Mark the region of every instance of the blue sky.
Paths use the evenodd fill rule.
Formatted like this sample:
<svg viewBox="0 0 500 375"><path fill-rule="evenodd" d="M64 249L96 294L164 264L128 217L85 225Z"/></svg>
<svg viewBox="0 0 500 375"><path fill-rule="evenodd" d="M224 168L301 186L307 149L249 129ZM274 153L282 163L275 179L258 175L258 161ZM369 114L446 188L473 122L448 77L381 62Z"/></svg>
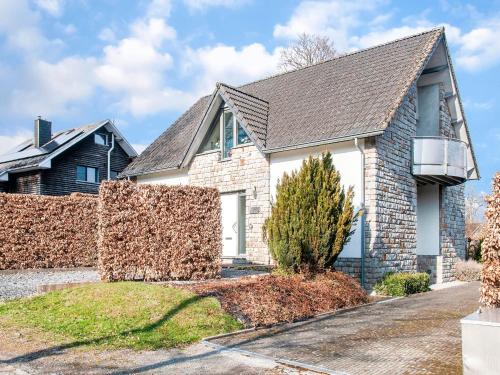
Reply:
<svg viewBox="0 0 500 375"><path fill-rule="evenodd" d="M467 2L453 1L392 1L386 0L314 1L200 0L149 0L137 1L115 0L0 0L0 154L20 141L31 137L33 120L37 115L52 120L55 131L106 118L114 119L126 137L140 150L151 142L200 96L210 93L217 81L237 85L276 73L280 50L302 32L314 33L331 37L340 53L374 45L440 25L445 26L468 122L482 177L481 181L472 183L478 191L490 191L491 178L495 170L500 170L500 124L500 73L500 0Z"/></svg>

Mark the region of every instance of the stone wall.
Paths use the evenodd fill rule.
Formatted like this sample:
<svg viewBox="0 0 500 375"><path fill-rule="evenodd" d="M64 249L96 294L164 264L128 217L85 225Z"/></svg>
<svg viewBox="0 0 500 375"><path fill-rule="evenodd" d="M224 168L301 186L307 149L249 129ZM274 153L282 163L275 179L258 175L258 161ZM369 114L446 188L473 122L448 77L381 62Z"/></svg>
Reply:
<svg viewBox="0 0 500 375"><path fill-rule="evenodd" d="M334 266L337 271L343 272L359 280L361 276L361 258L339 257L336 261Z"/></svg>
<svg viewBox="0 0 500 375"><path fill-rule="evenodd" d="M264 155L253 145L233 147L231 159L221 160L219 151L196 155L190 165L188 174L189 178L189 184L196 186L217 187L221 193L236 192L246 192L246 251L247 259L254 262L269 264L271 260L267 247L262 235L262 227L270 212L269 163L268 157Z"/></svg>
<svg viewBox="0 0 500 375"><path fill-rule="evenodd" d="M387 272L415 272L417 268L416 245L416 219L417 185L411 173L412 151L412 139L416 134L416 107L415 103L416 87L415 84L410 90L391 123L382 135L368 140L365 144L365 192L366 220L365 232L366 244L365 272L366 278L365 286L369 288Z"/></svg>
<svg viewBox="0 0 500 375"><path fill-rule="evenodd" d="M443 282L442 278L443 258L442 256L430 255L417 255L417 265L418 263L417 272L425 272L429 274L430 278L430 284L438 283L442 283Z"/></svg>
<svg viewBox="0 0 500 375"><path fill-rule="evenodd" d="M432 280L445 282L454 280L454 269L457 258L465 258L464 185L440 188L440 238L441 256L416 256L417 196L417 184L411 172L412 156L411 149L417 126L415 98L416 86L412 87L392 122L383 135L368 140L365 147L366 223L365 229L366 247L366 286L369 288L388 271L403 272L430 271ZM451 116L446 102L444 86L440 86L440 134L445 137L456 138L455 132L451 122Z"/></svg>
<svg viewBox="0 0 500 375"><path fill-rule="evenodd" d="M442 280L446 282L455 280L455 266L458 259L465 259L466 242L465 237L465 213L464 184L455 186L441 188L440 229L441 254L443 257Z"/></svg>

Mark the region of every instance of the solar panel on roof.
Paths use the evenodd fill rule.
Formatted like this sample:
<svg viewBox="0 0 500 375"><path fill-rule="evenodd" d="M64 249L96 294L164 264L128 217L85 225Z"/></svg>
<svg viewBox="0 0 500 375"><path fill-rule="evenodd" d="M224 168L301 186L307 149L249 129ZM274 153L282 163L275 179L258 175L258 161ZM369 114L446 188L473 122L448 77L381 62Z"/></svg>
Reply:
<svg viewBox="0 0 500 375"><path fill-rule="evenodd" d="M8 154L0 156L0 163L2 163L31 157L43 155L48 153L48 152L42 149L35 148L31 148L29 149L24 151L13 153Z"/></svg>

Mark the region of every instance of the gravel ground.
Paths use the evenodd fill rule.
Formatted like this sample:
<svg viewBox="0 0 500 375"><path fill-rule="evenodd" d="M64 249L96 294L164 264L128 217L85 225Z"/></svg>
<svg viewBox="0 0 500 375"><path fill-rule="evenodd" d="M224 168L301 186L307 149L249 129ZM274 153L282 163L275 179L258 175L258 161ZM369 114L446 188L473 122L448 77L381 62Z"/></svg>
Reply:
<svg viewBox="0 0 500 375"><path fill-rule="evenodd" d="M0 271L0 300L4 300L28 296L35 294L38 285L47 284L58 284L79 282L98 281L99 277L97 271L92 268L76 268L74 269L55 269L33 270L14 270Z"/></svg>
<svg viewBox="0 0 500 375"><path fill-rule="evenodd" d="M5 300L29 296L35 294L39 285L52 284L57 284L100 281L97 271L92 268L76 268L74 269L50 269L28 270L12 270L0 271L0 300ZM267 274L267 271L263 271L247 269L222 268L222 278L236 278L253 275ZM189 282L175 282L180 284Z"/></svg>

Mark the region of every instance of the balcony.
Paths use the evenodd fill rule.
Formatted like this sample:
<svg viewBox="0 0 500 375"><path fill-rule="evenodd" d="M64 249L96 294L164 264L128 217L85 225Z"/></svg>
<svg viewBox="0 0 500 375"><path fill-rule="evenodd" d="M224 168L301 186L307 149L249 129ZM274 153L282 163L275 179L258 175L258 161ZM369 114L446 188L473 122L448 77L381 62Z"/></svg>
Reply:
<svg viewBox="0 0 500 375"><path fill-rule="evenodd" d="M450 139L442 137L415 137L413 140L413 157L412 172L418 182L423 183L437 183L442 185L449 186L460 184L467 180L467 144L457 139Z"/></svg>

